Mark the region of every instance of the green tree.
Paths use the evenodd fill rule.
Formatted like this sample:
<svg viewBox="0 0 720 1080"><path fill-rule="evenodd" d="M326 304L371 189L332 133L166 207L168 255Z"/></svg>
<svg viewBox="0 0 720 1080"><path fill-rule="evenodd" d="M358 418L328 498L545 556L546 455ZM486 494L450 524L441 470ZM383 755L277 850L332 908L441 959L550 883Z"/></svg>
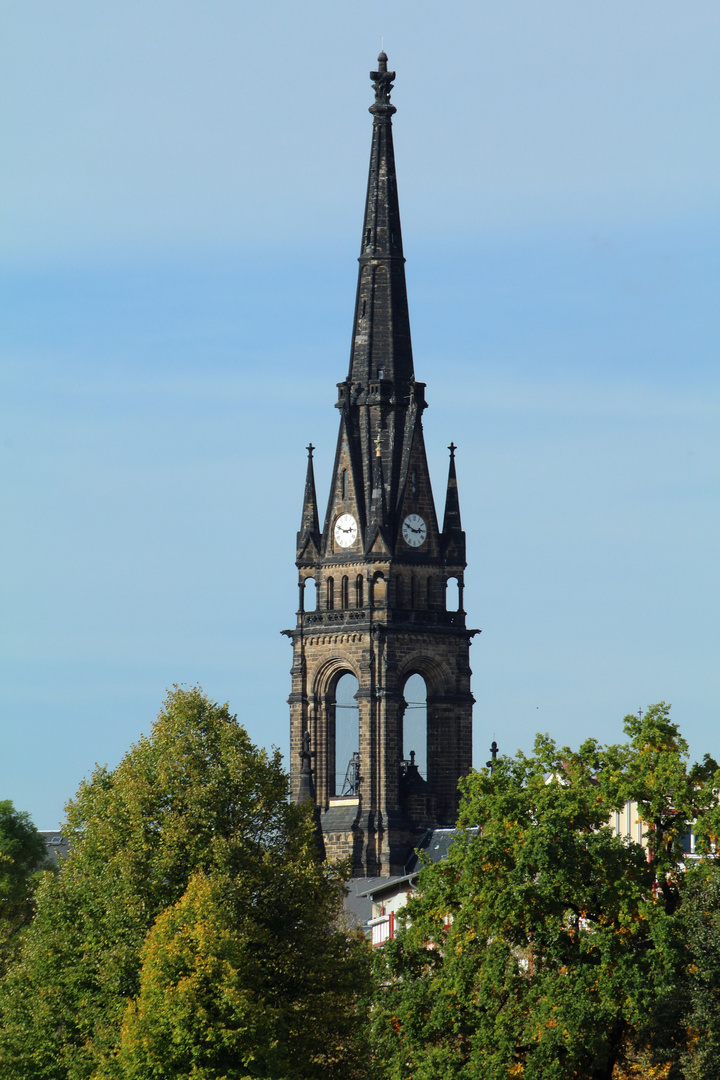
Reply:
<svg viewBox="0 0 720 1080"><path fill-rule="evenodd" d="M680 910L681 936L686 956L684 987L685 1018L689 1037L682 1059L682 1072L685 1080L716 1080L720 1058L720 866L711 862L702 864L688 873L681 887L682 903Z"/></svg>
<svg viewBox="0 0 720 1080"><path fill-rule="evenodd" d="M305 964L327 964L330 979L341 987L339 964L350 955L363 971L365 944L349 940L337 923L343 883L317 859L312 822L307 810L287 802L287 781L278 752L270 755L255 748L227 707L213 704L198 690L174 690L149 735L141 739L114 770L98 769L69 805L67 828L73 849L56 878L46 877L38 892L36 916L26 936L22 957L9 971L0 989L0 1074L8 1080L73 1080L128 1075L158 1075L152 1057L164 1024L175 1025L173 1039L188 1041L190 1034L165 1011L153 1034L152 995L159 981L172 988L175 968L156 964L158 944L185 915L199 928L210 914L220 922L201 939L185 938L184 964L200 978L203 965L216 963L212 950L221 943L229 905L245 912L245 927L255 922L258 933L237 938L230 959L246 973L262 968L278 1002L302 1024L304 1007L311 1023L315 1001L306 1004L294 994ZM162 1076L239 1075L274 1077L273 1072L222 1073L212 1062L213 1044L220 1060L233 1040L214 1032L212 1016L219 1005L223 1032L234 1022L206 983L207 1044L202 1073L192 1072L194 1059L178 1056ZM344 987L320 1019L317 1037L331 1043L335 1032L344 1031L349 1045L362 1029L360 1007ZM286 950L298 958L293 986L285 986ZM251 956L260 940L268 946L268 956ZM302 915L305 904L321 913L323 933L314 914ZM142 1065L141 1043L150 1055ZM297 1076L335 1074L298 1072Z"/></svg>
<svg viewBox="0 0 720 1080"><path fill-rule="evenodd" d="M33 824L28 814L16 810L10 800L0 801L0 975L18 948L22 933L31 920L35 909L34 894L47 858L45 842Z"/></svg>
<svg viewBox="0 0 720 1080"><path fill-rule="evenodd" d="M388 1077L427 1080L458 1078L549 1080L678 1077L687 1027L687 948L682 924L682 840L690 823L698 818L699 844L707 850L717 840L719 773L712 759L689 767L686 746L663 704L624 721L629 743L605 748L590 739L576 752L538 736L534 755L500 759L493 771L483 770L466 779L459 826L464 830L446 861L425 867L397 935L379 958L382 987L375 1012L375 1038ZM632 797L648 825L647 848L613 834L608 820Z"/></svg>
<svg viewBox="0 0 720 1080"><path fill-rule="evenodd" d="M288 867L267 866L256 903L249 905L247 881L195 875L181 901L158 917L143 950L140 993L126 1011L120 1057L125 1080L164 1080L168 1077L237 1080L247 1077L318 1078L338 1076L367 1077L363 1028L368 1016L357 1011L358 989L367 983L367 953L333 926L335 910L298 865Z"/></svg>

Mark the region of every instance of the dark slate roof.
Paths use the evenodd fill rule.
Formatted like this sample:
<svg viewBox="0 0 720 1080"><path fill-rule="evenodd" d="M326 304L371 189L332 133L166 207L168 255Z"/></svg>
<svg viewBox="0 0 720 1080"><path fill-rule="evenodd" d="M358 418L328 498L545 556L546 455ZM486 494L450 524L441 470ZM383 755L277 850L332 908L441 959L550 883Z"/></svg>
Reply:
<svg viewBox="0 0 720 1080"><path fill-rule="evenodd" d="M437 828L428 832L412 855L406 867L406 872L409 874L418 872L422 865L420 853L427 856L432 863L437 863L447 858L449 848L458 834L466 832L477 833L478 829L462 830L455 828Z"/></svg>
<svg viewBox="0 0 720 1080"><path fill-rule="evenodd" d="M350 879L347 883L348 892L343 904L343 908L349 922L355 927L365 927L372 916L372 890L380 888L389 881L394 880L388 877L364 877Z"/></svg>
<svg viewBox="0 0 720 1080"><path fill-rule="evenodd" d="M371 879L353 879L359 887L358 897L367 897L370 903L373 897L387 891L391 892L402 883L414 883L423 865L423 856L427 857L431 863L437 863L447 858L450 846L459 835L477 835L480 831L477 826L464 830L453 828L439 828L428 831L406 865L406 874L399 877Z"/></svg>
<svg viewBox="0 0 720 1080"><path fill-rule="evenodd" d="M45 842L49 861L54 862L56 865L60 858L65 858L68 856L70 849L69 841L65 838L59 830L39 830L40 834L43 838Z"/></svg>

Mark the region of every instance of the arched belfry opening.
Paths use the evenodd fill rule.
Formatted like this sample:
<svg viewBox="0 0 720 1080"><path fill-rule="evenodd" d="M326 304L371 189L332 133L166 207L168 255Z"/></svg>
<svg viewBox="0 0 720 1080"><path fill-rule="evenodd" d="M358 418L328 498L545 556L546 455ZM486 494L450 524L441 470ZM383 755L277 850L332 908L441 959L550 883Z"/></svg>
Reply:
<svg viewBox="0 0 720 1080"><path fill-rule="evenodd" d="M331 785L330 795L336 797L357 796L359 787L359 710L357 700L359 685L358 680L352 673L346 672L340 676L335 685L330 706L330 725L332 729L331 740L333 751L329 757L328 768Z"/></svg>
<svg viewBox="0 0 720 1080"><path fill-rule="evenodd" d="M390 99L395 77L383 51L373 72L372 138L349 367L338 389L339 428L324 518L320 516L315 484L313 445L309 444L302 513L295 557L300 579L317 581L315 606L311 608L310 585L294 629L286 631L293 644L291 711L291 797L300 795L300 767L311 762L314 795L327 858L352 858L355 875L402 875L409 856L430 827L453 825L457 817L459 779L470 771L472 753L471 630L466 627L462 589L466 567L465 538L460 519L454 442L450 446L443 518L438 517L428 465L423 424L426 385L416 379L412 351L392 125L395 108Z"/></svg>
<svg viewBox="0 0 720 1080"><path fill-rule="evenodd" d="M427 688L424 678L417 673L408 677L403 690L404 705L403 718L403 760L408 762L412 759L422 777L427 780Z"/></svg>

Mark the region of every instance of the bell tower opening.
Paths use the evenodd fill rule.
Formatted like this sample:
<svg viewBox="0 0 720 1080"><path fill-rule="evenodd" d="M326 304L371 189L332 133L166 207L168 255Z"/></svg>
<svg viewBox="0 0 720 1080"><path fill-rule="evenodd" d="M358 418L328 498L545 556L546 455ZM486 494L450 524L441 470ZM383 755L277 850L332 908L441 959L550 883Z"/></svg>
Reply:
<svg viewBox="0 0 720 1080"><path fill-rule="evenodd" d="M412 752L415 763L422 778L427 779L427 689L424 678L419 674L413 674L407 679L403 691L404 701L403 724L403 760L410 761Z"/></svg>
<svg viewBox="0 0 720 1080"><path fill-rule="evenodd" d="M331 747L335 752L330 754L329 769L331 784L334 778L334 790L330 792L334 797L356 795L358 790L359 772L357 765L359 750L359 710L356 698L359 687L357 678L349 672L339 677L334 690L334 699L330 708Z"/></svg>

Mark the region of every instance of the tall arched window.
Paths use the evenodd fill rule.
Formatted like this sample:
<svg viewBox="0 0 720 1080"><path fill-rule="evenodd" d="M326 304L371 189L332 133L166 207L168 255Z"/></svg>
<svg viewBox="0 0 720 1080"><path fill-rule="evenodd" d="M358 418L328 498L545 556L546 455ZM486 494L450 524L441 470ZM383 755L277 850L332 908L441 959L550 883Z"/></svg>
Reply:
<svg viewBox="0 0 720 1080"><path fill-rule="evenodd" d="M355 599L357 608L362 608L364 604L364 580L362 574L358 574L356 580L356 595Z"/></svg>
<svg viewBox="0 0 720 1080"><path fill-rule="evenodd" d="M348 492L348 474L347 469L343 469L341 476L341 496L343 499L347 498Z"/></svg>
<svg viewBox="0 0 720 1080"><path fill-rule="evenodd" d="M349 580L347 576L343 576L341 582L341 603L340 605L342 609L347 609L349 606Z"/></svg>
<svg viewBox="0 0 720 1080"><path fill-rule="evenodd" d="M326 602L327 610L334 610L334 581L333 577L328 577L326 585Z"/></svg>
<svg viewBox="0 0 720 1080"><path fill-rule="evenodd" d="M376 572L372 580L372 587L371 604L375 608L385 607L387 599L387 588L384 576L381 572Z"/></svg>
<svg viewBox="0 0 720 1080"><path fill-rule="evenodd" d="M410 760L411 751L415 752L415 762L421 775L427 779L427 691L425 681L420 674L414 674L407 679L403 692L405 703L403 718L403 759Z"/></svg>
<svg viewBox="0 0 720 1080"><path fill-rule="evenodd" d="M402 608L404 601L404 584L402 575L396 575L396 603L397 607Z"/></svg>
<svg viewBox="0 0 720 1080"><path fill-rule="evenodd" d="M349 672L340 677L336 685L333 702L329 711L329 755L329 772L330 782L334 789L331 793L336 796L357 794L357 790L353 790L353 772L357 773L357 769L353 767L353 756L359 752L359 711L356 698L358 687L358 680Z"/></svg>
<svg viewBox="0 0 720 1080"><path fill-rule="evenodd" d="M416 577L414 574L410 576L410 608L415 610L416 604Z"/></svg>
<svg viewBox="0 0 720 1080"><path fill-rule="evenodd" d="M431 575L428 575L426 582L426 605L429 610L432 606L433 596L433 579Z"/></svg>

